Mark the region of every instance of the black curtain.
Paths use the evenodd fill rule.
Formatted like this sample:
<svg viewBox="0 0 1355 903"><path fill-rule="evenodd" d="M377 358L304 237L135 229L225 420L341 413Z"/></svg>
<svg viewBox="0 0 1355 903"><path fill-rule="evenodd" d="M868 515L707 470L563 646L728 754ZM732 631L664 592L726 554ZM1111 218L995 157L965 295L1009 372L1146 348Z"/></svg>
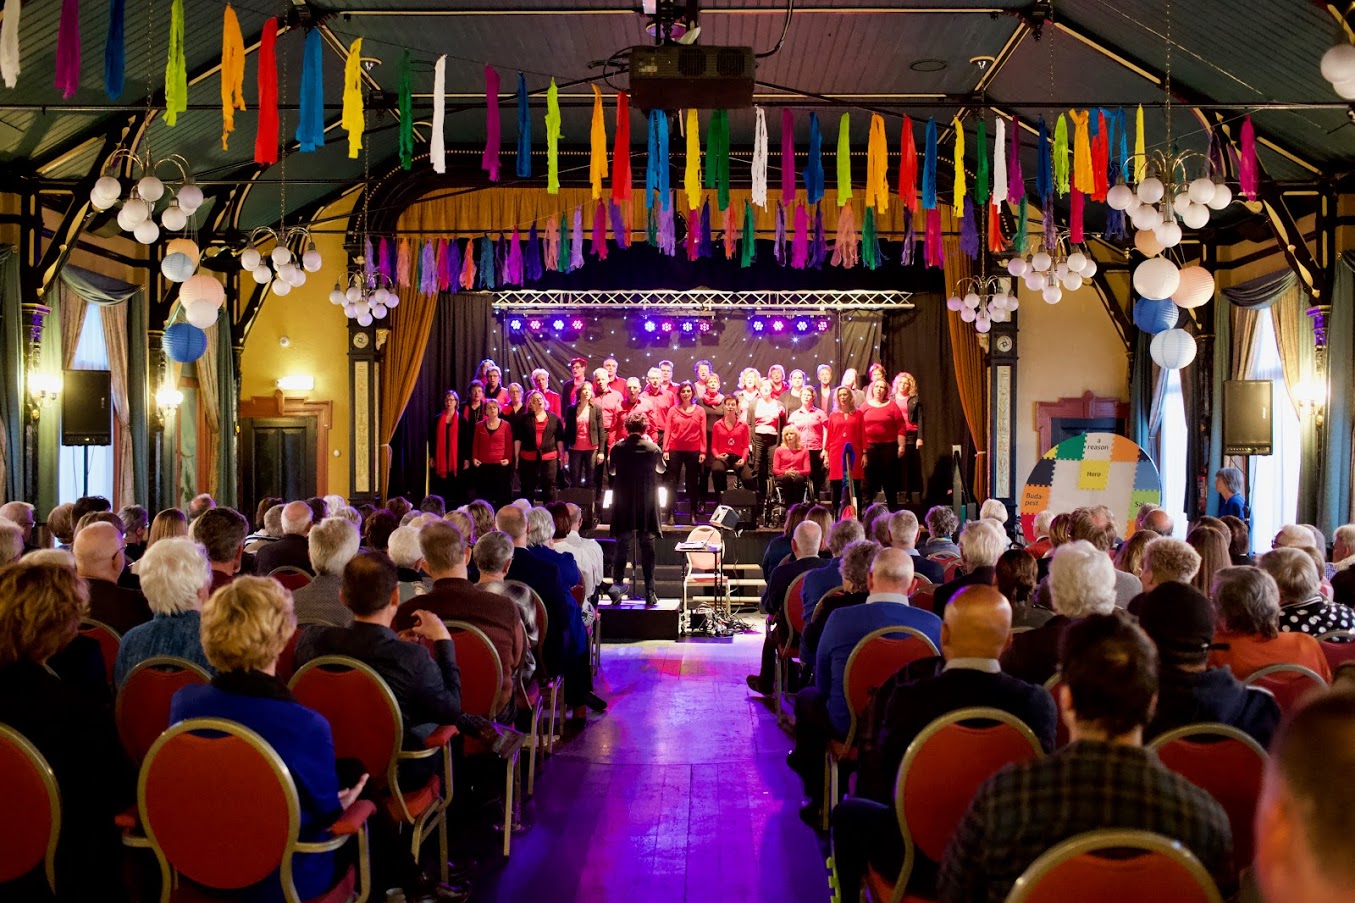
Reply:
<svg viewBox="0 0 1355 903"><path fill-rule="evenodd" d="M960 459L967 463L975 460L954 374L945 301L940 295L925 294L913 296L914 310L888 313L884 318L882 342L883 361L890 376L901 370L913 374L917 381L922 414L920 455L926 484L925 501L927 505L949 504L953 481L951 447L957 443L966 447ZM965 474L966 486L973 474Z"/></svg>
<svg viewBox="0 0 1355 903"><path fill-rule="evenodd" d="M416 502L425 494L427 470L427 441L432 422L442 408L444 392L450 387L462 395L490 343L490 331L496 329L489 296L444 293L439 300L418 380L392 442L392 457L389 494L403 496Z"/></svg>

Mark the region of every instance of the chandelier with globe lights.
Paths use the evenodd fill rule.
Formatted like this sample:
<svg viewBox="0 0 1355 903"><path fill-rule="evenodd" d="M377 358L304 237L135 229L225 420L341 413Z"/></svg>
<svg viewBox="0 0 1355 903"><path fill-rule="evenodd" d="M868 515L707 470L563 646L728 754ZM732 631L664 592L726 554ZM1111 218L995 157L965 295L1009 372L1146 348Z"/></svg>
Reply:
<svg viewBox="0 0 1355 903"><path fill-rule="evenodd" d="M120 205L117 217L118 226L144 246L154 244L160 237L162 229L173 232L184 231L205 200L203 190L192 179L190 166L184 157L175 153L156 160L149 150L137 155L127 148L119 148L110 157L90 191L90 203L97 210L104 211ZM130 175L127 183L116 174L119 166L124 166ZM159 213L157 222L157 206L168 199Z"/></svg>
<svg viewBox="0 0 1355 903"><path fill-rule="evenodd" d="M273 295L284 296L306 283L308 273L319 272L324 262L308 229L300 226L273 228L266 225L254 229L250 234L246 246L240 255L241 270L248 271L258 285L267 285L271 282ZM273 246L266 256L261 248L271 241Z"/></svg>
<svg viewBox="0 0 1355 903"><path fill-rule="evenodd" d="M1009 279L993 276L989 277L968 277L957 284L955 293L947 301L948 310L959 312L963 322L972 323L979 334L989 333L993 322L1005 322L1011 319L1011 313L1019 309L1019 301L1015 293L1010 291L1011 285Z"/></svg>

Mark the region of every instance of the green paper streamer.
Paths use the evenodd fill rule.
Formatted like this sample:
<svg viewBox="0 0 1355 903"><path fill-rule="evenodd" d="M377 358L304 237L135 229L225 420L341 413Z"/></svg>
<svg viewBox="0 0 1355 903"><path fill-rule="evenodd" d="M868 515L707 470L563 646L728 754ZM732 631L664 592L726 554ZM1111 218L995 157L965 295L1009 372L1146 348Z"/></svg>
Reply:
<svg viewBox="0 0 1355 903"><path fill-rule="evenodd" d="M1068 194L1070 189L1069 154L1067 121L1065 115L1060 113L1056 123L1055 136L1053 148L1053 163L1056 191L1060 196Z"/></svg>
<svg viewBox="0 0 1355 903"><path fill-rule="evenodd" d="M987 206L990 196L989 149L987 137L986 120L980 115L977 126L977 160L974 193L975 199L980 208Z"/></svg>
<svg viewBox="0 0 1355 903"><path fill-rule="evenodd" d="M570 230L566 217L562 216L560 230L559 251L556 272L565 273L569 272L571 255L570 248Z"/></svg>
<svg viewBox="0 0 1355 903"><path fill-rule="evenodd" d="M741 267L746 268L750 266L755 259L755 243L756 239L753 214L753 206L750 199L745 201L743 230L741 252Z"/></svg>
<svg viewBox="0 0 1355 903"><path fill-rule="evenodd" d="M840 208L852 199L850 148L850 113L844 112L840 119L838 142L836 152L837 174L837 202Z"/></svg>
<svg viewBox="0 0 1355 903"><path fill-rule="evenodd" d="M877 268L880 262L878 258L877 232L875 212L874 207L867 207L865 213L865 217L862 232L862 260L867 269L873 270Z"/></svg>
<svg viewBox="0 0 1355 903"><path fill-rule="evenodd" d="M414 120L412 109L412 67L410 50L406 49L402 55L398 71L400 126L398 140L401 165L404 170L410 170L412 166L414 142L413 134Z"/></svg>
<svg viewBox="0 0 1355 903"><path fill-rule="evenodd" d="M730 200L729 129L728 111L724 110L715 110L708 124L703 186L708 189L716 189L718 210L723 211L728 209Z"/></svg>
<svg viewBox="0 0 1355 903"><path fill-rule="evenodd" d="M1020 201L1017 229L1012 244L1014 250L1019 253L1024 253L1028 234L1028 216L1027 197L1023 194Z"/></svg>
<svg viewBox="0 0 1355 903"><path fill-rule="evenodd" d="M171 12L170 34L167 63L165 73L165 125L172 127L176 125L178 113L186 111L188 94L184 43L185 37L184 9L182 0L173 0Z"/></svg>

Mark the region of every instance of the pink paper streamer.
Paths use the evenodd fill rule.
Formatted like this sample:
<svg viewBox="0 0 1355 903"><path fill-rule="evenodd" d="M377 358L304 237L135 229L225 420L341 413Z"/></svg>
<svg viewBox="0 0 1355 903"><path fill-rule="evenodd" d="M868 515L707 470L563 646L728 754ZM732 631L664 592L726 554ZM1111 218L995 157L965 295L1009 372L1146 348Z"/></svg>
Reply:
<svg viewBox="0 0 1355 903"><path fill-rule="evenodd" d="M794 232L791 244L790 262L793 269L802 270L807 266L809 258L808 214L806 206L802 203L796 206L794 214Z"/></svg>
<svg viewBox="0 0 1355 903"><path fill-rule="evenodd" d="M785 108L782 113L781 122L781 181L782 203L789 204L794 202L796 190L796 177L794 151L794 115L791 109Z"/></svg>
<svg viewBox="0 0 1355 903"><path fill-rule="evenodd" d="M926 226L924 240L924 262L928 267L943 268L944 258L940 212L939 207L926 210Z"/></svg>
<svg viewBox="0 0 1355 903"><path fill-rule="evenodd" d="M420 292L425 295L436 294L438 287L438 275L435 256L435 249L433 240L427 240L422 248L420 274Z"/></svg>
<svg viewBox="0 0 1355 903"><path fill-rule="evenodd" d="M394 272L392 268L390 241L383 236L379 241L378 262L377 269L380 274L386 277L387 280L394 281Z"/></svg>
<svg viewBox="0 0 1355 903"><path fill-rule="evenodd" d="M1240 143L1239 176L1241 192L1248 200L1254 201L1258 193L1259 170L1255 144L1255 137L1253 125L1250 116L1244 119L1241 129Z"/></svg>
<svg viewBox="0 0 1355 903"><path fill-rule="evenodd" d="M583 238L582 211L580 207L575 209L573 217L573 223L570 242L570 254L569 271L572 272L580 268L584 264L583 251Z"/></svg>
<svg viewBox="0 0 1355 903"><path fill-rule="evenodd" d="M400 240L396 266L396 282L401 287L406 288L410 287L411 251L408 240Z"/></svg>
<svg viewBox="0 0 1355 903"><path fill-rule="evenodd" d="M1084 215L1085 197L1083 193L1073 187L1071 194L1069 223L1070 243L1079 244L1085 242L1084 227Z"/></svg>
<svg viewBox="0 0 1355 903"><path fill-rule="evenodd" d="M1025 192L1024 179L1022 169L1021 156L1022 130L1018 123L1013 123L1008 148L1008 193L1007 200L1013 204L1019 203Z"/></svg>
<svg viewBox="0 0 1355 903"><path fill-rule="evenodd" d="M451 274L449 268L448 242L445 237L437 241L436 266L437 289L441 292L449 291L451 284Z"/></svg>
<svg viewBox="0 0 1355 903"><path fill-rule="evenodd" d="M79 27L79 0L63 0L57 41L55 87L62 92L63 98L69 98L79 89L81 57L81 43Z"/></svg>
<svg viewBox="0 0 1355 903"><path fill-rule="evenodd" d="M558 217L552 216L546 221L545 250L545 270L553 272L558 270L560 235L560 226Z"/></svg>
<svg viewBox="0 0 1355 903"><path fill-rule="evenodd" d="M853 268L859 261L859 236L857 232L852 204L849 203L840 208L838 215L837 230L831 261L832 265L848 269Z"/></svg>
<svg viewBox="0 0 1355 903"><path fill-rule="evenodd" d="M500 79L494 67L486 65L484 69L486 88L486 142L482 158L482 169L488 173L491 182L499 181L501 132L499 102Z"/></svg>
<svg viewBox="0 0 1355 903"><path fill-rule="evenodd" d="M774 256L779 265L784 267L786 263L786 225L785 208L783 204L777 204L776 223L774 243Z"/></svg>
<svg viewBox="0 0 1355 903"><path fill-rule="evenodd" d="M514 228L506 256L502 280L504 284L520 285L524 284L524 258L519 230Z"/></svg>

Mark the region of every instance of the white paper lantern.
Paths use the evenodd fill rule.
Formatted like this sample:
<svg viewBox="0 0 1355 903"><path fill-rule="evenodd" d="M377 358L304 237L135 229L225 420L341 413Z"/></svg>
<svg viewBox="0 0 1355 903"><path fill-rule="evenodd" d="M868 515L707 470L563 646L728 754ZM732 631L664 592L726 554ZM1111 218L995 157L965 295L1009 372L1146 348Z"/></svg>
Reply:
<svg viewBox="0 0 1355 903"><path fill-rule="evenodd" d="M149 245L158 240L160 233L160 228L152 219L146 219L139 223L133 231L134 236L138 242L144 245Z"/></svg>
<svg viewBox="0 0 1355 903"><path fill-rule="evenodd" d="M161 263L161 272L167 280L177 283L182 283L192 276L196 268L192 259L182 252L173 252L166 255Z"/></svg>
<svg viewBox="0 0 1355 903"><path fill-rule="evenodd" d="M981 315L976 318L975 325L976 331L981 334L987 334L991 329L991 317Z"/></svg>
<svg viewBox="0 0 1355 903"><path fill-rule="evenodd" d="M1215 289L1215 279L1209 271L1199 266L1191 266L1179 270L1179 284L1169 297L1181 308L1195 308L1207 303L1212 299Z"/></svg>
<svg viewBox="0 0 1355 903"><path fill-rule="evenodd" d="M1029 268L1029 266L1025 259L1020 257L1016 257L1007 262L1007 271L1011 276L1019 278L1025 275Z"/></svg>
<svg viewBox="0 0 1355 903"><path fill-rule="evenodd" d="M345 302L345 296L336 283L335 288L330 292L328 297L331 304L338 305L343 305Z"/></svg>
<svg viewBox="0 0 1355 903"><path fill-rule="evenodd" d="M1132 225L1139 230L1151 230L1161 223L1162 219L1157 210L1150 205L1141 205L1131 213L1130 218Z"/></svg>
<svg viewBox="0 0 1355 903"><path fill-rule="evenodd" d="M1134 270L1132 282L1135 290L1140 296L1152 298L1169 298L1175 293L1180 283L1180 271L1172 261L1163 257L1155 257L1141 263Z"/></svg>
<svg viewBox="0 0 1355 903"><path fill-rule="evenodd" d="M1208 224L1210 217L1210 207L1192 203L1182 214L1182 222L1188 229L1203 229Z"/></svg>
<svg viewBox="0 0 1355 903"><path fill-rule="evenodd" d="M1040 291L1043 287L1045 283L1043 277L1038 273L1032 271L1025 276L1024 281L1027 288L1032 291Z"/></svg>
<svg viewBox="0 0 1355 903"><path fill-rule="evenodd" d="M1216 184L1214 193L1207 205L1210 210L1221 210L1227 207L1231 202L1233 197L1231 188L1226 184L1221 182Z"/></svg>
<svg viewBox="0 0 1355 903"><path fill-rule="evenodd" d="M262 255L254 246L250 245L241 252L240 259L241 268L245 270L253 270L257 268L262 261Z"/></svg>
<svg viewBox="0 0 1355 903"><path fill-rule="evenodd" d="M184 254L192 260L194 267L196 267L200 261L201 253L199 247L193 240L185 238L178 238L170 240L166 245L165 250L166 254L177 253Z"/></svg>
<svg viewBox="0 0 1355 903"><path fill-rule="evenodd" d="M356 318L359 325L363 327L368 327L372 325L373 319L370 313L362 313Z"/></svg>
<svg viewBox="0 0 1355 903"><path fill-rule="evenodd" d="M110 202L115 202L120 195L122 190L120 181L115 177L108 175L104 175L97 180L91 191L92 198L96 195L100 198Z"/></svg>
<svg viewBox="0 0 1355 903"><path fill-rule="evenodd" d="M356 286L350 286L346 291L345 295L348 302L354 304L361 300L362 296L362 292L360 288Z"/></svg>
<svg viewBox="0 0 1355 903"><path fill-rule="evenodd" d="M307 274L303 268L293 266L290 281L293 287L299 288L305 284L307 280Z"/></svg>
<svg viewBox="0 0 1355 903"><path fill-rule="evenodd" d="M1034 271L1043 273L1048 271L1052 264L1052 256L1046 251L1042 250L1037 252L1032 256L1031 265Z"/></svg>
<svg viewBox="0 0 1355 903"><path fill-rule="evenodd" d="M1009 297L1006 293L1000 292L993 295L990 300L989 305L990 310L1005 310L1009 301Z"/></svg>
<svg viewBox="0 0 1355 903"><path fill-rule="evenodd" d="M398 295L394 292L388 292L387 297L384 303L385 306L391 309L398 307L400 300Z"/></svg>
<svg viewBox="0 0 1355 903"><path fill-rule="evenodd" d="M205 199L202 189L194 183L187 183L177 193L178 204L189 214L196 212L202 205Z"/></svg>
<svg viewBox="0 0 1355 903"><path fill-rule="evenodd" d="M302 257L302 265L305 271L310 272L316 272L322 267L322 258L320 253L312 242Z"/></svg>
<svg viewBox="0 0 1355 903"><path fill-rule="evenodd" d="M138 225L145 220L145 216L136 216L139 208L131 207L132 201L128 201L117 214L116 221L120 229L126 232L133 232ZM142 203L137 200L136 203Z"/></svg>
<svg viewBox="0 0 1355 903"><path fill-rule="evenodd" d="M1136 249L1146 257L1151 258L1155 257L1161 253L1163 247L1157 238L1154 230L1138 230L1135 234L1134 243Z"/></svg>
<svg viewBox="0 0 1355 903"><path fill-rule="evenodd" d="M1162 181L1155 176L1149 176L1138 185L1137 194L1140 201L1145 204L1156 204L1162 199L1165 193L1165 187Z"/></svg>
<svg viewBox="0 0 1355 903"><path fill-rule="evenodd" d="M350 302L345 304L343 309L347 318L351 319L355 319L357 315L356 307Z"/></svg>
<svg viewBox="0 0 1355 903"><path fill-rule="evenodd" d="M198 274L185 281L179 295L186 306L199 302L208 304L215 308L220 308L226 301L224 285L214 277L204 274Z"/></svg>
<svg viewBox="0 0 1355 903"><path fill-rule="evenodd" d="M952 296L948 298L946 303L949 311L960 311L964 306L962 299L957 296Z"/></svg>
<svg viewBox="0 0 1355 903"><path fill-rule="evenodd" d="M165 187L162 181L153 175L146 175L138 181L136 189L140 197L151 203L159 201L165 192Z"/></svg>
<svg viewBox="0 0 1355 903"><path fill-rule="evenodd" d="M1008 302L1006 306L1006 311L1009 313L1015 311L1019 308L1020 304L1019 298L1014 294L1009 296Z"/></svg>
<svg viewBox="0 0 1355 903"><path fill-rule="evenodd" d="M165 229L172 231L182 231L187 225L188 218L186 212L179 206L173 203L165 209L161 216L161 222Z"/></svg>
<svg viewBox="0 0 1355 903"><path fill-rule="evenodd" d="M371 294L371 302L374 304L379 304L387 306L391 295L385 288L378 288Z"/></svg>
<svg viewBox="0 0 1355 903"><path fill-rule="evenodd" d="M1107 203L1112 209L1124 211L1134 204L1136 199L1133 190L1123 182L1119 182L1107 191Z"/></svg>
<svg viewBox="0 0 1355 903"><path fill-rule="evenodd" d="M91 206L100 211L108 210L116 204L117 200L116 196L109 197L99 194L95 191L91 191L90 198L90 202Z"/></svg>
<svg viewBox="0 0 1355 903"><path fill-rule="evenodd" d="M1056 304L1060 302L1062 297L1062 289L1056 284L1044 286L1042 292L1042 296L1044 301L1049 304Z"/></svg>
<svg viewBox="0 0 1355 903"><path fill-rule="evenodd" d="M963 322L970 323L976 322L977 314L977 310L966 307L959 313Z"/></svg>
<svg viewBox="0 0 1355 903"><path fill-rule="evenodd" d="M1332 86L1336 93L1342 98L1346 100L1355 100L1355 77L1341 81L1333 82Z"/></svg>
<svg viewBox="0 0 1355 903"><path fill-rule="evenodd" d="M1201 177L1192 181L1189 186L1189 200L1197 204L1207 204L1212 197L1215 190L1215 183L1210 179L1206 177Z"/></svg>
<svg viewBox="0 0 1355 903"><path fill-rule="evenodd" d="M286 296L292 289L291 284L280 278L273 281L271 288L274 295L279 296Z"/></svg>
<svg viewBox="0 0 1355 903"><path fill-rule="evenodd" d="M273 262L276 266L280 267L287 264L291 261L292 256L290 250L285 246L280 244L275 246L270 255Z"/></svg>
<svg viewBox="0 0 1355 903"><path fill-rule="evenodd" d="M184 303L185 316L188 322L200 329L206 329L217 322L218 308L209 302L203 301L194 301Z"/></svg>
<svg viewBox="0 0 1355 903"><path fill-rule="evenodd" d="M1334 46L1324 53L1320 65L1321 72L1324 78L1330 82L1336 83L1355 79L1355 46L1347 42L1343 42Z"/></svg>
<svg viewBox="0 0 1355 903"><path fill-rule="evenodd" d="M250 270L250 274L256 283L262 285L267 284L272 278L272 271L265 265L260 265Z"/></svg>
<svg viewBox="0 0 1355 903"><path fill-rule="evenodd" d="M1070 272L1070 268L1066 262L1060 262L1054 269L1054 275L1060 280Z"/></svg>
<svg viewBox="0 0 1355 903"><path fill-rule="evenodd" d="M1178 214L1183 214L1192 202L1191 195L1188 190L1180 192L1175 196L1172 206L1174 211Z"/></svg>
<svg viewBox="0 0 1355 903"><path fill-rule="evenodd" d="M1159 333L1152 339L1150 346L1150 355L1155 363L1165 369L1180 369L1189 365L1194 359L1197 353L1197 344L1195 338L1184 329L1170 329Z"/></svg>
<svg viewBox="0 0 1355 903"><path fill-rule="evenodd" d="M1183 237L1181 226L1173 220L1161 224L1153 231L1158 241L1163 247L1168 248L1179 245Z"/></svg>
<svg viewBox="0 0 1355 903"><path fill-rule="evenodd" d="M1073 272L1069 272L1062 280L1063 287L1069 291L1077 291L1083 286L1083 278L1081 274Z"/></svg>

